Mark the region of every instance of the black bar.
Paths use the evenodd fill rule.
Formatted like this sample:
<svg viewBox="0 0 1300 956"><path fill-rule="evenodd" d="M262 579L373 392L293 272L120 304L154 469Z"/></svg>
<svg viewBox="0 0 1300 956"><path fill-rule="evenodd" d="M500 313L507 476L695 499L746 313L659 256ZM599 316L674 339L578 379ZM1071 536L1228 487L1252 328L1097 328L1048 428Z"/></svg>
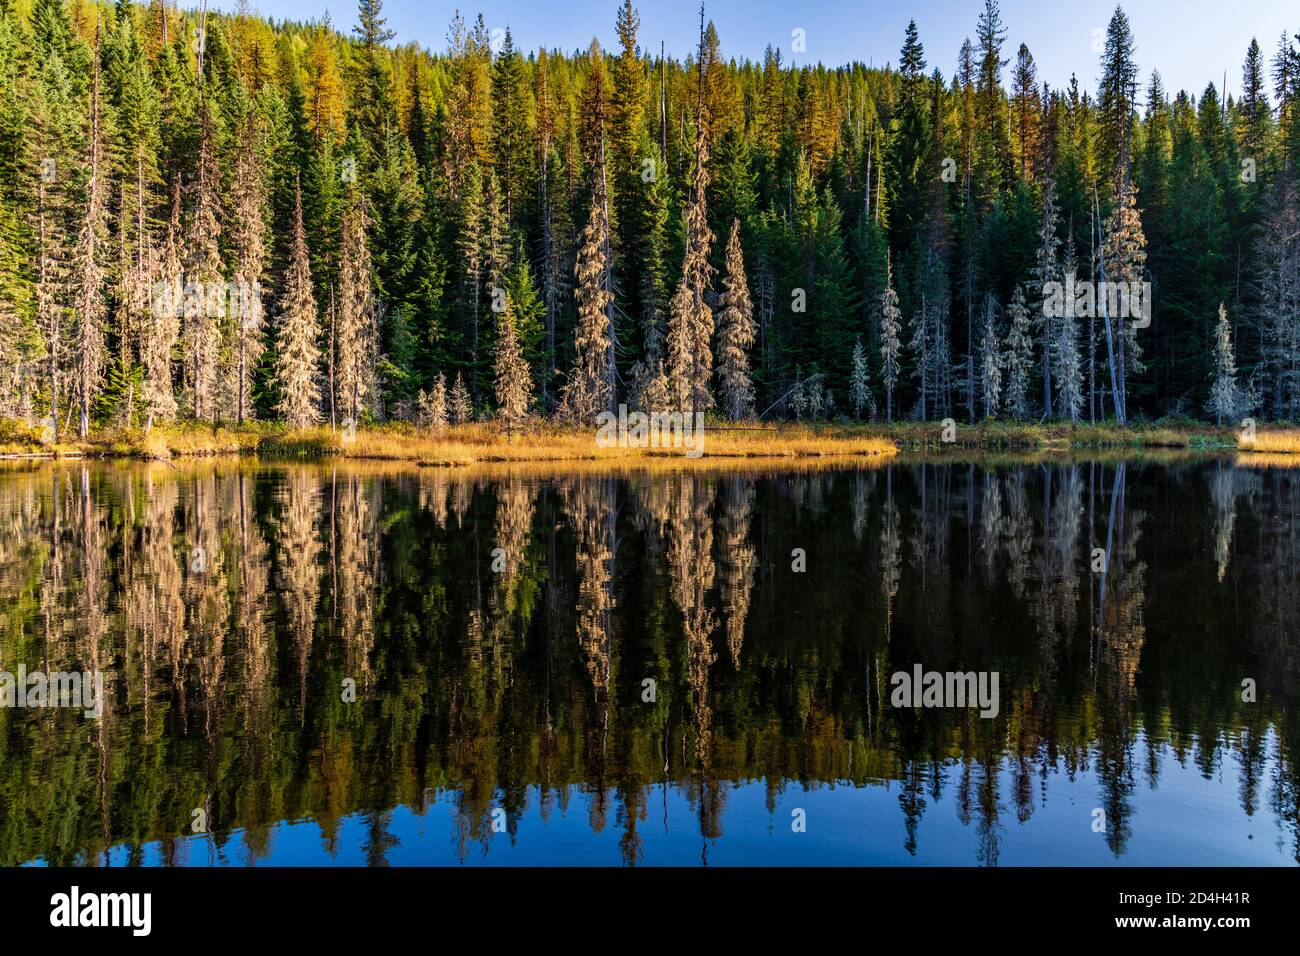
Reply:
<svg viewBox="0 0 1300 956"><path fill-rule="evenodd" d="M512 937L535 946L549 935L558 948L567 930L606 944L708 930L720 939L772 942L766 935L781 927L806 936L847 933L865 941L874 928L904 930L917 940L1043 931L1059 942L1102 936L1154 941L1200 936L1229 943L1252 931L1283 931L1295 927L1295 875L1284 869L1109 868L1105 869L645 869L641 870L437 868L265 868L227 869L25 869L0 872L7 924L18 939L47 935L63 942L112 938L127 942L257 941L265 933L330 944L353 939L382 945L408 936L450 942L457 926L497 945ZM89 893L150 893L148 937L134 937L132 928L53 927L54 894L68 894L75 884L83 902ZM1153 925L1119 925L1125 920L1153 920ZM1217 924L1224 919L1247 922L1233 926ZM1208 928L1187 921L1212 920Z"/></svg>

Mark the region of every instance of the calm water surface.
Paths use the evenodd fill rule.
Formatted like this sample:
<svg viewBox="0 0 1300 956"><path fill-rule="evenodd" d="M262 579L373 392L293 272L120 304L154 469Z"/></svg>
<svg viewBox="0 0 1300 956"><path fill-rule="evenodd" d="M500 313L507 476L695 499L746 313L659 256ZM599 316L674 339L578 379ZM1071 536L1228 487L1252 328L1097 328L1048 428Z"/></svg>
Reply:
<svg viewBox="0 0 1300 956"><path fill-rule="evenodd" d="M887 466L778 472L722 470L555 474L361 465L37 463L0 468L0 670L101 671L107 700L100 720L73 709L0 708L0 864L175 865L320 864L842 864L927 865L1295 864L1300 856L1297 692L1300 687L1300 470L1249 468L1214 459L940 462L900 459ZM999 714L958 707L898 708L891 702L891 674L924 670L998 672Z"/></svg>

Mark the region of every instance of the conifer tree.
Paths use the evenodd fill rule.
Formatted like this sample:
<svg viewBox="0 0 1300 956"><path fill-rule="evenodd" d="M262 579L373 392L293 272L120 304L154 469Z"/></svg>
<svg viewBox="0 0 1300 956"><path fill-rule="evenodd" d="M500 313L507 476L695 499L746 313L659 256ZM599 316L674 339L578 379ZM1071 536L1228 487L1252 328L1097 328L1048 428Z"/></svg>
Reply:
<svg viewBox="0 0 1300 956"><path fill-rule="evenodd" d="M460 425L470 422L473 416L473 411L469 392L464 384L462 374L458 372L450 394L449 403L449 416L452 424Z"/></svg>
<svg viewBox="0 0 1300 956"><path fill-rule="evenodd" d="M165 234L157 282L149 303L148 324L142 335L141 349L145 375L144 381L146 430L158 421L167 421L175 417L177 410L172 377L172 353L180 333L181 308L183 300L183 267L181 256L182 211L180 179L178 175L173 182L171 208Z"/></svg>
<svg viewBox="0 0 1300 956"><path fill-rule="evenodd" d="M159 167L161 112L149 62L126 6L120 6L112 27L108 27L103 57L107 107L113 116L114 134L112 149L118 159L120 200L117 207L119 252L115 294L116 310L116 341L119 367L129 382L126 398L127 423L130 427L136 398L134 384L139 359L146 427L151 426L147 357L154 321L151 308L151 287L159 278L159 253L152 214L157 204L156 190L161 183Z"/></svg>
<svg viewBox="0 0 1300 956"><path fill-rule="evenodd" d="M263 347L263 309L261 280L268 253L268 232L266 220L267 187L264 175L260 146L264 134L254 105L249 103L239 131L232 181L232 241L234 248L234 279L236 304L234 354L231 361L235 418L240 424L253 415L252 398L253 373ZM300 212L300 189L296 197Z"/></svg>
<svg viewBox="0 0 1300 956"><path fill-rule="evenodd" d="M373 394L374 363L377 340L377 319L368 242L366 236L369 220L367 202L354 187L344 216L339 279L339 313L336 336L336 404L344 420L358 426L363 412L369 410Z"/></svg>
<svg viewBox="0 0 1300 956"><path fill-rule="evenodd" d="M501 189L495 172L489 172L484 193L482 247L481 259L493 310L498 310L505 284L505 274L509 264L506 215Z"/></svg>
<svg viewBox="0 0 1300 956"><path fill-rule="evenodd" d="M102 384L100 376L105 363L103 269L101 248L105 240L109 158L104 154L107 136L101 93L101 73L99 64L97 32L96 55L93 59L85 158L84 215L78 240L78 251L75 264L77 335L76 343L77 359L76 387L79 404L79 437L84 440L89 436L91 405Z"/></svg>
<svg viewBox="0 0 1300 956"><path fill-rule="evenodd" d="M667 236L666 176L656 176L644 185L641 243L639 250L640 288L642 316L642 356L632 371L637 404L643 409L663 410L667 403L667 392L659 398L656 383L661 377L666 383L663 367L665 352L666 265L665 256Z"/></svg>
<svg viewBox="0 0 1300 956"><path fill-rule="evenodd" d="M1029 418L1028 386L1033 357L1033 345L1031 333L1031 322L1022 284L1017 286L1007 311L1009 327L1004 363L1007 377L1005 400L1005 408L1010 417L1018 421Z"/></svg>
<svg viewBox="0 0 1300 956"><path fill-rule="evenodd" d="M1049 176L1043 184L1042 209L1038 232L1038 247L1033 268L1031 289L1038 302L1035 308L1041 353L1041 370L1043 389L1043 408L1049 416L1054 408L1052 354L1057 345L1060 319L1050 314L1046 304L1048 283L1060 282L1061 278L1058 262L1058 251L1060 244L1057 234L1059 223L1055 182Z"/></svg>
<svg viewBox="0 0 1300 956"><path fill-rule="evenodd" d="M1261 340L1260 369L1266 400L1264 406L1276 416L1293 419L1300 415L1300 193L1293 184L1284 181L1276 187L1258 244L1258 256L1261 266L1256 323L1257 333Z"/></svg>
<svg viewBox="0 0 1300 956"><path fill-rule="evenodd" d="M448 399L445 375L440 371L435 381L427 396L427 400L422 410L423 414L422 424L436 431L444 429L448 423Z"/></svg>
<svg viewBox="0 0 1300 956"><path fill-rule="evenodd" d="M600 244L601 268L599 276L606 319L603 335L606 343L603 357L605 381L600 393L608 410L612 410L617 402L619 337L614 306L615 249L613 244L614 216L611 198L607 129L610 104L609 86L604 55L597 40L593 38L587 56L589 71L583 92L584 146L590 167L593 210L597 217L588 223L595 225L594 240Z"/></svg>
<svg viewBox="0 0 1300 956"><path fill-rule="evenodd" d="M887 270L886 289L882 295L880 311L880 337L882 361L882 372L881 379L886 393L886 422L893 423L893 392L898 380L901 356L901 313L898 303L898 297L892 285L892 270Z"/></svg>
<svg viewBox="0 0 1300 956"><path fill-rule="evenodd" d="M1145 279L1146 243L1139 211L1136 204L1136 187L1131 181L1121 184L1117 205L1106 221L1101 253L1101 267L1103 280L1108 283L1122 283L1121 290L1130 295ZM1136 326L1139 317L1133 316L1117 330L1114 324L1121 319L1099 304L1103 314L1111 376L1112 395L1117 419L1121 425L1128 422L1127 379L1129 373L1139 373L1144 370L1140 360L1142 351L1137 339Z"/></svg>
<svg viewBox="0 0 1300 956"><path fill-rule="evenodd" d="M717 319L718 329L718 365L720 404L733 421L738 421L752 413L754 393L750 372L749 353L755 338L752 306L739 237L739 219L734 219L726 250L726 271Z"/></svg>
<svg viewBox="0 0 1300 956"><path fill-rule="evenodd" d="M1138 70L1133 60L1134 42L1129 21L1121 7L1117 6L1108 25L1102 59L1102 71L1098 94L1102 182L1117 192L1128 181L1132 122Z"/></svg>
<svg viewBox="0 0 1300 956"><path fill-rule="evenodd" d="M709 181L709 148L704 103L704 85L708 59L701 11L701 33L696 96L696 132L691 191L684 218L685 250L681 276L671 303L667 345L667 374L676 411L696 413L707 409L714 404L709 386L712 375L713 358L711 347L714 323L712 310L705 298L714 269L709 260L713 236L707 220L706 193Z"/></svg>
<svg viewBox="0 0 1300 956"><path fill-rule="evenodd" d="M999 342L996 302L990 293L986 298L979 352L980 384L982 402L986 418L996 415L1000 406L1002 394L1002 360Z"/></svg>
<svg viewBox="0 0 1300 956"><path fill-rule="evenodd" d="M807 383L802 377L801 369L797 367L795 371L796 380L795 385L791 391L789 401L789 408L797 422L801 422L808 409Z"/></svg>
<svg viewBox="0 0 1300 956"><path fill-rule="evenodd" d="M354 29L360 49L357 81L354 85L357 99L354 109L366 160L370 161L379 153L386 126L394 121L390 72L385 45L395 38L396 34L387 27L386 18L382 16L382 0L358 0L358 22Z"/></svg>
<svg viewBox="0 0 1300 956"><path fill-rule="evenodd" d="M479 338L481 314L481 296L484 278L485 219L483 185L477 164L470 164L461 175L457 221L456 250L460 257L462 280L461 307L465 329L464 334L472 377L479 361Z"/></svg>
<svg viewBox="0 0 1300 956"><path fill-rule="evenodd" d="M931 347L928 311L923 295L921 307L912 318L913 334L908 344L914 357L914 365L913 374L919 385L918 404L918 412L920 420L927 421L927 399L929 395L931 363L930 348Z"/></svg>
<svg viewBox="0 0 1300 956"><path fill-rule="evenodd" d="M1235 423L1245 403L1237 382L1237 372L1232 339L1232 331L1224 304L1219 305L1215 336L1213 379L1207 408L1215 416L1216 424Z"/></svg>
<svg viewBox="0 0 1300 956"><path fill-rule="evenodd" d="M644 67L637 50L637 33L641 21L630 0L624 0L617 13L616 28L621 50L614 61L610 107L611 131L611 167L613 219L618 231L617 242L621 291L635 303L641 298L644 288L641 275L648 237L647 187L653 187L662 171L653 165L649 183L645 182L643 162L654 159L643 129L647 90Z"/></svg>
<svg viewBox="0 0 1300 956"><path fill-rule="evenodd" d="M33 272L36 323L44 353L45 383L51 427L57 437L62 425L63 402L66 396L69 351L67 316L69 303L67 289L74 251L72 238L80 231L74 211L71 171L76 167L76 145L80 123L72 81L62 51L62 38L69 32L61 5L46 11L51 22L44 27L50 49L36 59L32 109L31 152L37 163L32 231L34 235ZM41 31L36 31L35 39L40 46Z"/></svg>
<svg viewBox="0 0 1300 956"><path fill-rule="evenodd" d="M344 86L340 73L327 18L323 25L312 31L305 59L307 82L308 123L311 132L318 142L336 142L341 139L346 125L346 102Z"/></svg>
<svg viewBox="0 0 1300 956"><path fill-rule="evenodd" d="M498 327L495 360L495 392L501 420L507 429L516 429L524 422L528 415L532 392L530 369L524 358L515 326L514 306L507 296L506 308L501 312Z"/></svg>
<svg viewBox="0 0 1300 956"><path fill-rule="evenodd" d="M1011 114L1012 127L1015 134L1019 176L1026 181L1035 181L1035 164L1039 159L1042 113L1043 106L1037 81L1037 67L1027 46L1023 42L1019 47L1012 77Z"/></svg>
<svg viewBox="0 0 1300 956"><path fill-rule="evenodd" d="M979 195L985 204L990 204L1007 180L1012 158L1009 141L1009 122L1001 84L1001 70L1009 62L1001 57L1001 46L1006 36L1006 29L1001 19L998 0L985 0L985 6L977 20L977 51L980 56L975 98L976 128L974 152Z"/></svg>
<svg viewBox="0 0 1300 956"><path fill-rule="evenodd" d="M550 82L550 60L543 49L538 55L534 76L534 90L536 127L535 134L538 152L538 179L541 246L540 250L542 295L545 309L545 364L541 376L542 406L547 413L554 411L553 386L557 371L557 323L562 283L561 248L556 239L555 216L552 182L557 173L552 147L556 124L556 99Z"/></svg>
<svg viewBox="0 0 1300 956"><path fill-rule="evenodd" d="M577 317L574 366L562 394L561 409L564 415L577 423L591 424L599 412L606 410L611 400L611 392L606 374L606 359L610 343L607 307L612 296L604 284L608 265L605 252L603 211L598 196L593 195L588 222L581 235L575 266Z"/></svg>
<svg viewBox="0 0 1300 956"><path fill-rule="evenodd" d="M199 106L199 140L194 191L194 208L188 233L184 293L184 311L185 381L188 388L190 410L196 419L218 419L220 412L216 390L220 348L218 318L223 315L226 302L224 268L220 250L220 175L216 153L216 129L211 107L205 97Z"/></svg>
<svg viewBox="0 0 1300 956"><path fill-rule="evenodd" d="M295 183L294 222L289 265L284 276L280 299L280 312L277 329L274 382L279 392L278 413L290 427L301 428L316 424L320 419L321 391L320 386L321 356L318 344L320 333L317 305L314 295L303 218L301 184Z"/></svg>
<svg viewBox="0 0 1300 956"><path fill-rule="evenodd" d="M860 337L855 342L852 358L852 370L850 384L850 397L855 417L861 419L865 410L869 419L876 416L875 400L870 388L869 369L866 352Z"/></svg>
<svg viewBox="0 0 1300 956"><path fill-rule="evenodd" d="M507 26L493 69L491 91L495 120L493 127L496 164L495 174L499 187L505 223L513 223L519 217L523 200L531 185L532 163L526 107L528 92L525 82L525 61L514 45L513 36Z"/></svg>
<svg viewBox="0 0 1300 956"><path fill-rule="evenodd" d="M1084 402L1083 366L1079 340L1079 324L1072 303L1056 321L1056 334L1052 349L1052 365L1056 386L1057 416L1078 423ZM1077 275L1077 264L1074 251L1073 230L1069 229L1062 278L1065 288L1072 288Z"/></svg>

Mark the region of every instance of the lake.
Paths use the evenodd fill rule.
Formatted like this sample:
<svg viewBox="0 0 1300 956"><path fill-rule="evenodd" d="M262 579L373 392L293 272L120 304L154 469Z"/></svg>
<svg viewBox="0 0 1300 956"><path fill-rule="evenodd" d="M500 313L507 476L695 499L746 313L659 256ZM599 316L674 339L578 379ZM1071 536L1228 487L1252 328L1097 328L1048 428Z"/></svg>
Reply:
<svg viewBox="0 0 1300 956"><path fill-rule="evenodd" d="M1300 859L1297 691L1300 686L1300 471L1173 453L1147 456L953 458L903 455L887 462L771 468L750 464L625 469L515 467L448 469L356 462L4 463L0 470L0 672L10 694L0 712L0 864L173 865L1131 865L1291 865ZM102 677L97 714L18 686L25 674ZM977 683L997 701L954 701L951 690ZM933 698L919 685L937 673Z"/></svg>

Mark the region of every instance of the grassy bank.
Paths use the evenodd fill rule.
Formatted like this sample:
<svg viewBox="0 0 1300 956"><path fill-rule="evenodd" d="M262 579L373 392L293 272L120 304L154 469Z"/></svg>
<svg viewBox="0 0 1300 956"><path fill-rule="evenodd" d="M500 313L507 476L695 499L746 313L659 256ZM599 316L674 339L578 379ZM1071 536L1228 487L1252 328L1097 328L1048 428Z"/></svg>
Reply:
<svg viewBox="0 0 1300 956"><path fill-rule="evenodd" d="M1257 429L1253 437L1237 436L1237 447L1242 453L1270 455L1300 455L1300 429L1278 428L1276 429Z"/></svg>
<svg viewBox="0 0 1300 956"><path fill-rule="evenodd" d="M88 442L46 443L38 431L21 423L0 423L0 457L117 457L159 460L205 456L255 454L266 457L302 459L338 457L375 460L411 461L436 467L498 462L629 462L648 461L694 463L682 447L658 448L599 447L593 432L540 422L508 435L495 423L472 423L435 432L400 423L362 428L351 436L323 427L293 431L277 425L213 426L190 423L157 427L150 432L107 429L94 434ZM1056 451L1113 449L1156 449L1300 451L1300 430L1261 429L1251 449L1239 445L1233 429L1180 420L1127 425L1030 424L989 421L974 426L958 425L948 434L940 422L883 424L749 425L734 427L720 421L706 426L703 443L704 458L781 459L884 456L903 450L948 453L955 451Z"/></svg>
<svg viewBox="0 0 1300 956"><path fill-rule="evenodd" d="M1111 449L1116 448L1229 449L1234 447L1234 432L1230 429L1188 420L1163 420L1147 423L1133 423L1123 426L1110 422L1093 425L1055 422L1039 423L1020 423L989 420L972 426L957 424L952 434L953 442L946 442L943 427L939 422L905 422L882 427L881 431L905 449L940 449L951 447L966 449L1004 450Z"/></svg>
<svg viewBox="0 0 1300 956"><path fill-rule="evenodd" d="M689 463L706 458L870 457L895 454L898 446L875 430L860 428L833 429L791 425L740 428L705 427L702 456L687 456L693 445L657 448L601 447L592 432L542 422L508 435L495 423L472 423L435 432L401 424L362 428L350 435L324 427L298 430L268 425L250 425L242 427L179 425L154 428L147 436L143 432L107 431L93 436L89 442L43 443L37 434L26 434L17 429L0 439L0 455L30 457L126 457L157 460L201 456L256 454L266 457L302 459L338 457L358 459L412 461L431 466L454 466L485 462L627 461L652 460Z"/></svg>

